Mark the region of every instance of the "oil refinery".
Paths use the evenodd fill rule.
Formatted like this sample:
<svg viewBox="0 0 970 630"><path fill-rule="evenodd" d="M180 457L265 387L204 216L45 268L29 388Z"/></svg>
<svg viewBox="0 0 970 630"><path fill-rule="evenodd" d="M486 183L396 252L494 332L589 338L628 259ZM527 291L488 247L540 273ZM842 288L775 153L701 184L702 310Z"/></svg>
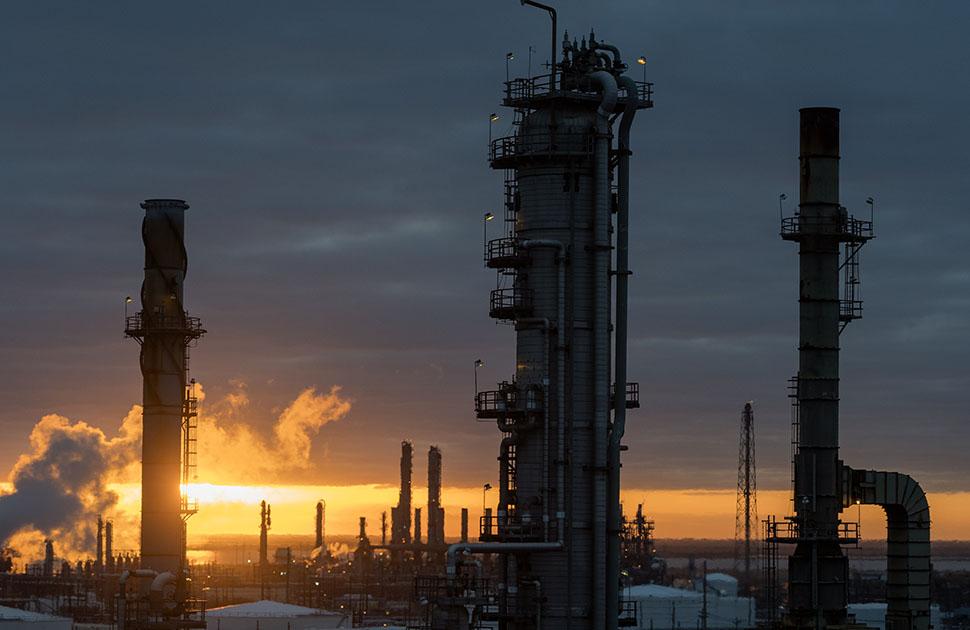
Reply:
<svg viewBox="0 0 970 630"><path fill-rule="evenodd" d="M832 106L786 105L789 125L761 147L749 146L740 128L716 122L738 154L759 151L783 167L764 178L798 181L797 207L751 186L758 230L741 238L719 223L691 225L699 249L735 238L734 249L758 250L771 268L792 264L777 239L797 244L797 275L744 268L749 258L706 260L708 267L737 267L772 311L796 311L797 345L773 327L770 353L797 350L796 374L779 374L777 360L758 376L702 356L717 385L695 382L681 363L658 364L657 349L706 355L719 342L727 316L717 301L737 285L714 286L714 272L642 254L674 232L639 219L659 212L649 187L673 172L661 164L677 150L655 150L657 138L680 134L663 108L685 108L691 86L670 72L654 86L654 60L599 25L628 34L607 11L595 26L563 27L568 8L521 0L514 29L495 35L505 47L521 25L543 45L516 42L504 60L505 80L488 83L501 106L489 116L487 153L458 131L435 133L419 151L434 155L443 183L452 171L443 150L475 152L479 168L471 174L500 211L466 211L474 229L453 232L414 210L428 193L402 175L394 200L411 223L370 216L374 234L336 221L323 237L259 194L259 246L244 249L187 235L219 233L227 241L250 220L208 216L203 190L238 201L246 176L225 174L246 150L272 156L281 137L312 145L324 167L273 172L285 190L317 177L339 179L352 168L354 150L327 136L347 118L304 132L296 123L212 161L185 154L196 175L175 198L145 198L139 236L131 207L110 210L144 254L140 293L124 299L125 355L97 347L103 362L123 364L122 373L140 372L142 400L130 410L117 437L45 409L0 493L0 630L304 630L375 627L416 630L837 629L917 630L970 628L970 586L962 542L936 543L937 492L958 492L934 477L931 454L880 470L894 456L865 443L889 404L864 377L876 361L865 352L906 336L849 343L862 326L862 253L893 250L905 235L876 229L875 199L859 192L881 183L855 175L873 126ZM302 390L303 406L274 399L254 404L240 374L272 391L278 386L271 369L251 368L266 350L246 332L298 328L293 312L308 309L280 297L291 283L312 306L314 332L328 341L322 351L300 337L271 368L317 370L325 363L370 381L369 387ZM409 264L386 236L447 239L450 257L476 258L477 320L442 281L428 291L418 263L408 281L388 280L359 260L386 255L402 268ZM333 101L350 99L369 125L392 135L394 125L425 125L425 111L391 111L402 78L379 82L357 78L356 89L380 94L380 116L346 90L326 92ZM650 336L651 309L693 299L705 303L703 319L683 318L687 339ZM389 323L419 319L433 331L395 342L429 352L419 366L379 349ZM733 507L734 539L685 535L689 518L709 518L723 495ZM724 386L738 392L715 412L723 419L708 435L692 421L708 411L690 391ZM317 93L278 72L249 92L286 86L280 112ZM206 462L234 460L247 493L230 496ZM446 318L465 318L459 350L435 354L428 348L449 339ZM460 408L439 401L457 381L449 352L466 365ZM350 284L397 300L391 313L353 295ZM454 61L442 54L407 81L431 91L426 78ZM866 269L873 283L899 272L887 253ZM288 491L315 474L329 482L311 499ZM471 282L458 262L436 254L429 266L454 269L454 285ZM867 323L899 306L886 298L866 304ZM363 340L345 340L340 316L368 328ZM314 268L310 251L338 251L340 264ZM677 466L653 466L664 449L693 456ZM679 273L697 273L698 297L684 297ZM137 268L104 270L89 254L93 273L132 278ZM278 243L270 227L277 214L292 222ZM207 123L232 137L234 124L214 113ZM431 324L415 304L423 300L442 307ZM735 357L769 352L747 337ZM664 507L659 489L696 501ZM206 489L226 493L219 508L197 496ZM297 526L282 518L282 502L298 506ZM692 177L705 178L704 147L692 147L699 165ZM270 430L250 424L259 414L279 417ZM218 297L191 290L198 277L217 289ZM660 391L679 370L686 390ZM77 321L60 319L65 334L84 334ZM336 52L319 65L356 64ZM218 526L192 531L209 510ZM267 262L274 254L287 257L281 274ZM371 177L396 178L387 167L373 166ZM679 399L675 415L653 398ZM367 413L385 422L378 429L357 419ZM359 265L365 282L341 277ZM706 201L667 202L672 208L713 203ZM726 213L727 195L707 211ZM798 142L797 163L782 148ZM315 287L299 275L312 266ZM765 315L752 306L747 324Z"/></svg>

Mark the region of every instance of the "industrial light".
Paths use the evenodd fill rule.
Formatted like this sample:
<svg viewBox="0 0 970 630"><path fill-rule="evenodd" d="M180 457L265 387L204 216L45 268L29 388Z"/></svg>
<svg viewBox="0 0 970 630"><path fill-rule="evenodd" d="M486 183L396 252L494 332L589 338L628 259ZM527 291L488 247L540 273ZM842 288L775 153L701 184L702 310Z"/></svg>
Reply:
<svg viewBox="0 0 970 630"><path fill-rule="evenodd" d="M491 113L489 117L490 121L491 122L495 122L499 120L500 116L496 113Z"/></svg>
<svg viewBox="0 0 970 630"><path fill-rule="evenodd" d="M494 214L490 212L486 212L483 217L485 221L489 221L494 220L495 216Z"/></svg>
<svg viewBox="0 0 970 630"><path fill-rule="evenodd" d="M125 299L125 303L128 304L129 304L133 302L133 298L130 296L126 296Z"/></svg>
<svg viewBox="0 0 970 630"><path fill-rule="evenodd" d="M787 195L784 193L783 193L779 195L779 199L783 201L787 199Z"/></svg>
<svg viewBox="0 0 970 630"><path fill-rule="evenodd" d="M874 204L874 198L870 196L871 197L867 197L866 202L867 204L872 205Z"/></svg>
<svg viewBox="0 0 970 630"><path fill-rule="evenodd" d="M492 487L490 483L485 483L483 487L485 491L492 489Z"/></svg>
<svg viewBox="0 0 970 630"><path fill-rule="evenodd" d="M475 362L475 366L476 368L483 367L485 364L483 360L479 359L478 358Z"/></svg>
<svg viewBox="0 0 970 630"><path fill-rule="evenodd" d="M641 56L637 58L637 63L641 65L646 65L647 61L645 56Z"/></svg>
<svg viewBox="0 0 970 630"><path fill-rule="evenodd" d="M514 53L512 52L508 52L506 55L506 59L509 60L513 60L514 58Z"/></svg>

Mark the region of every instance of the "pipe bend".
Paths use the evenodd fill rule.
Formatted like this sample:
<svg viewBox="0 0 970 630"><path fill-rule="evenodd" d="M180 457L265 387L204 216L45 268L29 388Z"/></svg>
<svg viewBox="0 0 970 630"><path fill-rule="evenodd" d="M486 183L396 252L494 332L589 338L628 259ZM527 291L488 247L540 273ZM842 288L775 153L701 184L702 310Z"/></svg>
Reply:
<svg viewBox="0 0 970 630"><path fill-rule="evenodd" d="M599 70L588 75L591 80L599 84L603 93L601 101L596 113L603 118L607 117L614 111L618 96L618 90L616 78L611 73L604 70Z"/></svg>

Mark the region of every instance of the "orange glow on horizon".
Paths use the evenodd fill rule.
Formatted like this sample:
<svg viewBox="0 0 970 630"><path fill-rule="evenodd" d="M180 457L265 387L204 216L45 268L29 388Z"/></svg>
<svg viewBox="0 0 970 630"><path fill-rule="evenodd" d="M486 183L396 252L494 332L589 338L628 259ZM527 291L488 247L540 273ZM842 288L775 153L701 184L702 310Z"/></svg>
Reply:
<svg viewBox="0 0 970 630"><path fill-rule="evenodd" d="M316 502L323 498L327 503L327 535L356 535L358 519L362 515L368 520L368 531L373 541L380 539L380 515L398 502L398 487L389 485L226 485L205 483L190 485L189 495L199 501L199 511L189 522L190 539L218 535L258 534L259 524L259 502L265 498L273 507L273 533L279 535L312 535ZM637 503L643 502L648 516L655 520L657 538L704 538L727 539L734 537L735 491L723 489L628 489L623 492L626 513L634 513ZM934 540L970 540L970 492L930 493ZM442 490L445 512L446 536L459 536L461 507L468 507L470 536L474 537L482 510L482 487L446 487ZM767 490L758 493L759 514L762 519L769 514L781 517L789 513L790 493L785 490ZM861 506L863 539L877 540L885 537L885 518L881 509L874 506ZM139 484L116 484L111 487L119 494L118 512L130 518L137 518L139 507ZM415 486L413 490L413 506L424 508L427 502L427 488ZM857 520L857 508L851 507L843 513L844 520ZM487 493L488 504L492 506L497 498L497 489Z"/></svg>

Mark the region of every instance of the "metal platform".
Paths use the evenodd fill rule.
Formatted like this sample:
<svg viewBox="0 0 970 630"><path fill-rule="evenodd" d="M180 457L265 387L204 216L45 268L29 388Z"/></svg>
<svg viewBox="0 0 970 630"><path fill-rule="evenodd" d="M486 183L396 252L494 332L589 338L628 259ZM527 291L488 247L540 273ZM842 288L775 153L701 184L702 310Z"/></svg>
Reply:
<svg viewBox="0 0 970 630"><path fill-rule="evenodd" d="M125 317L125 335L140 341L148 334L154 333L173 334L181 335L189 339L198 339L207 332L202 326L200 317L189 316L187 312L177 315L146 314L142 312Z"/></svg>
<svg viewBox="0 0 970 630"><path fill-rule="evenodd" d="M557 71L552 74L539 75L531 78L515 78L505 83L505 94L503 105L514 108L535 109L560 105L564 101L586 101L593 105L598 105L601 100L601 95L592 81L579 79L572 75ZM640 81L635 81L637 89L638 109L653 108L653 83ZM623 111L627 97L625 90L621 89L617 104L617 111Z"/></svg>

